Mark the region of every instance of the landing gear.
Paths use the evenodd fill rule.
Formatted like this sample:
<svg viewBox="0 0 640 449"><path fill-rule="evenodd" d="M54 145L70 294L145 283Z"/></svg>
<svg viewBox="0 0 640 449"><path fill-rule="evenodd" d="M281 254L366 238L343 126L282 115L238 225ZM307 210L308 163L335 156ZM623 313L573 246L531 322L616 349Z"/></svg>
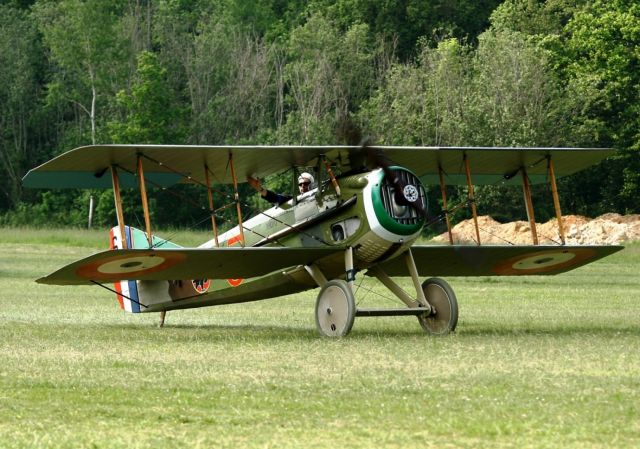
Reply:
<svg viewBox="0 0 640 449"><path fill-rule="evenodd" d="M454 292L447 282L439 278L431 278L426 280L422 284L422 289L427 300L432 309L432 313L427 313L418 316L419 323L426 332L436 335L445 335L455 330L458 318L458 309L457 300Z"/></svg>
<svg viewBox="0 0 640 449"><path fill-rule="evenodd" d="M417 296L412 296L388 276L378 264L368 268L368 274L375 277L403 302L408 307L401 309L359 309L355 306L353 283L355 276L352 247L345 250L345 275L346 281L338 279L329 281L318 267L313 264L304 267L321 289L316 299L315 315L317 328L321 335L331 337L344 337L351 331L355 317L390 316L401 316L412 315L417 317L422 328L428 333L434 335L446 335L455 330L458 319L458 306L455 294L447 282L439 278L430 278L420 283L419 274L410 250L406 251L404 257Z"/></svg>
<svg viewBox="0 0 640 449"><path fill-rule="evenodd" d="M354 296L351 288L348 283L342 280L332 280L325 283L322 287L317 297L316 303L315 314L317 329L322 335L330 337L341 337L345 336L350 332L353 325L356 311Z"/></svg>

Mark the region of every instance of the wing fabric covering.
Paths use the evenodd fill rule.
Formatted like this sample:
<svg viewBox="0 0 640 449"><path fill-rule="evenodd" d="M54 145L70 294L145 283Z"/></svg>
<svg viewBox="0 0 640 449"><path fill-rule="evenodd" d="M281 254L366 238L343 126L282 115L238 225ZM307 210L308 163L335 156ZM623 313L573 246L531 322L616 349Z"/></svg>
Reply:
<svg viewBox="0 0 640 449"><path fill-rule="evenodd" d="M228 159L232 155L239 181L243 182L247 176L264 177L297 166L314 166L319 156L324 156L329 161L339 164L344 172L350 168L360 167L366 158L363 148L358 146L201 146L179 145L95 145L73 149L29 171L23 180L24 186L34 188L111 188L110 167L117 167L122 187L137 187L136 171L139 157L142 162L146 180L154 186L167 187L176 183L193 182L205 183L205 165L212 175L213 184L232 183ZM394 164L410 169L427 184L439 184L439 170L444 174L445 183L453 185L467 185L463 159L467 157L475 185L522 182L516 174L524 168L532 184L548 181L548 161L552 159L556 177L566 176L596 164L615 152L610 149L582 148L526 148L369 146L368 150L378 152Z"/></svg>
<svg viewBox="0 0 640 449"><path fill-rule="evenodd" d="M37 283L59 285L90 285L94 282L109 283L126 279L147 280L210 279L251 278L295 266L310 264L321 258L344 251L338 248L282 248L278 247L244 248L224 248L190 249L125 249L104 251L72 263L43 278L37 279Z"/></svg>
<svg viewBox="0 0 640 449"><path fill-rule="evenodd" d="M419 274L423 276L503 276L526 275L551 275L565 272L592 262L621 250L623 246L495 246L491 245L479 246L466 246L461 245L433 246L413 246L411 249ZM380 267L390 276L408 276L407 268L402 256L381 263Z"/></svg>
<svg viewBox="0 0 640 449"><path fill-rule="evenodd" d="M104 251L72 263L43 278L37 279L38 283L60 285L89 285L94 282L107 283L128 279L149 280L250 278L299 265L308 265L320 259L344 251L339 248L283 248L263 247L259 248L160 249L133 249ZM548 275L562 273L592 262L621 250L621 246L415 246L410 248L421 276L471 276ZM380 267L390 276L407 276L408 272L403 257L398 257L381 263Z"/></svg>

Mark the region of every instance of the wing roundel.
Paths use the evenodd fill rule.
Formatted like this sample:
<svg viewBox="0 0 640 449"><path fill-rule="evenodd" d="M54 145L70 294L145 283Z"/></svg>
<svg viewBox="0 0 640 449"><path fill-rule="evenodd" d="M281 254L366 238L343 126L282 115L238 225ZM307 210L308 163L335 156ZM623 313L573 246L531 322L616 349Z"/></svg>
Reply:
<svg viewBox="0 0 640 449"><path fill-rule="evenodd" d="M513 246L491 245L477 246L455 245L428 245L424 246L413 246L411 250L420 275L427 276L506 276L529 275L552 275L569 271L592 262L621 250L623 246ZM381 263L380 267L390 276L408 276L407 269L401 257Z"/></svg>
<svg viewBox="0 0 640 449"><path fill-rule="evenodd" d="M279 247L233 248L182 249L133 249L104 251L72 263L43 278L38 279L37 283L60 285L88 285L94 282L107 283L125 280L223 279L251 278L294 266L310 264L320 259L342 251L342 249L325 247L311 248L283 248Z"/></svg>

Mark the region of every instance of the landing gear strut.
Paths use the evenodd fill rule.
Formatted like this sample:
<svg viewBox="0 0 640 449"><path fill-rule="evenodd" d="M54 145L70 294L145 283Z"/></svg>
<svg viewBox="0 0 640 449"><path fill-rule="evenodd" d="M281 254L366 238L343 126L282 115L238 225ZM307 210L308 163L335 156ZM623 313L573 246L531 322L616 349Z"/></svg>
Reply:
<svg viewBox="0 0 640 449"><path fill-rule="evenodd" d="M356 316L397 316L412 315L416 316L422 328L428 333L434 335L446 335L455 330L458 319L458 308L456 296L449 284L440 278L430 278L420 283L418 271L410 249L403 255L416 292L415 298L405 291L382 270L381 266L372 266L368 271L370 275L374 276L403 302L407 307L403 309L358 309L355 304L353 283L355 276L352 247L345 250L345 273L346 281L338 279L328 281L320 269L313 264L305 267L309 274L321 288L316 300L315 315L317 328L321 335L329 337L344 337L351 331Z"/></svg>

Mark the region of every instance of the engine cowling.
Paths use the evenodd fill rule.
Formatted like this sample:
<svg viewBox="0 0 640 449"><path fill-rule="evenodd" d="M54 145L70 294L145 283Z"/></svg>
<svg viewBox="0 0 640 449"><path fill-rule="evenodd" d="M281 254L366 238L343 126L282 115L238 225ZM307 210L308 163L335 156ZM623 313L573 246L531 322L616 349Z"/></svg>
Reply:
<svg viewBox="0 0 640 449"><path fill-rule="evenodd" d="M389 179L382 170L376 170L370 173L369 183L364 193L365 207L371 228L378 235L386 240L396 242L418 236L425 223L425 212L428 207L426 192L418 177L410 171L401 167L391 167L388 171L395 179Z"/></svg>

